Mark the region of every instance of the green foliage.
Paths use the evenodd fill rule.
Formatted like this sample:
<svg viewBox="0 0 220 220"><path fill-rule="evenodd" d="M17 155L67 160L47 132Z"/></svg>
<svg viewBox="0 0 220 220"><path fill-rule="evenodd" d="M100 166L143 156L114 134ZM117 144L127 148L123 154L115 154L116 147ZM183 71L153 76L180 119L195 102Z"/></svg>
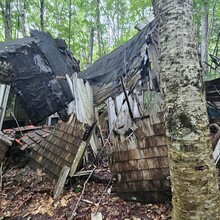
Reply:
<svg viewBox="0 0 220 220"><path fill-rule="evenodd" d="M203 4L204 5L205 3L207 6L209 21L209 46L210 52L212 52L215 46L219 30L220 30L220 2L217 0L208 0L210 1L204 0L194 0L194 19L197 35L197 39L199 44L200 42L200 34L199 36L201 20L202 13L201 13Z"/></svg>
<svg viewBox="0 0 220 220"><path fill-rule="evenodd" d="M150 0L74 0L44 0L44 23L45 31L49 32L53 37L65 39L67 43L69 42L70 49L73 53L75 57L81 61L82 69L88 62L88 51L91 26L95 31L93 53L93 60L99 59L98 37L98 33L101 32L101 52L102 56L108 53L134 36L137 32L134 28L135 25L146 17L152 14L152 8ZM209 25L210 29L209 34L209 43L210 53L214 49L220 25L220 4L218 0L194 0L194 17L197 34L198 42L200 42L199 31L200 31L201 9L202 5L207 1L209 17ZM20 0L25 6L26 27L28 31L31 29L40 29L40 0L30 1L32 0ZM21 20L19 10L18 0L10 0L11 6L11 29L13 38L18 38L22 37ZM0 15L0 41L4 41L4 24L3 17ZM97 24L97 17L99 13L100 19L100 24ZM98 5L97 1L99 1L99 9ZM5 3L6 0L1 1Z"/></svg>

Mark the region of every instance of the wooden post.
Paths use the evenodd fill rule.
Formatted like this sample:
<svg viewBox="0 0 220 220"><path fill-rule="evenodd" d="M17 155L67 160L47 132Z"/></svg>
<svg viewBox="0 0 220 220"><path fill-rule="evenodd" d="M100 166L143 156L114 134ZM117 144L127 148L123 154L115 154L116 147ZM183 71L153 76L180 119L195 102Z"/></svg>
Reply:
<svg viewBox="0 0 220 220"><path fill-rule="evenodd" d="M58 202L58 201L63 190L63 188L65 184L67 178L70 170L70 168L65 165L62 169L58 180L55 186L54 191L54 203Z"/></svg>
<svg viewBox="0 0 220 220"><path fill-rule="evenodd" d="M80 146L74 159L73 163L71 167L69 176L72 177L75 173L82 158L82 157L84 154L88 143L86 142L82 142Z"/></svg>

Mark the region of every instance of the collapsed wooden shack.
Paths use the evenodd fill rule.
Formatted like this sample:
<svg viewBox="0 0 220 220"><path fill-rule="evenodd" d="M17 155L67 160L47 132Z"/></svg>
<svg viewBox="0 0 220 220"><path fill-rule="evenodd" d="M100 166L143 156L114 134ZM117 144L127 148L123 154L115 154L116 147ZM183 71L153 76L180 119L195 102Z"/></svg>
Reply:
<svg viewBox="0 0 220 220"><path fill-rule="evenodd" d="M20 150L26 152L29 158L29 165L35 170L39 168L49 176L57 181L60 176L64 182L68 175L73 176L77 170L93 133L93 129L95 124L89 116L83 117L87 114L80 111L81 103L79 91L83 92L83 87L82 80L75 79L76 83L73 83L70 78L79 71L78 62L66 48L66 43L62 40L54 40L49 34L37 31L31 31L31 37L0 43L1 82L6 84L2 86L5 91L1 103L5 110L1 112L1 118L3 119L8 97L10 86L14 90L33 123L37 124L53 113L58 112L61 119L68 122L60 122L51 130L39 129L34 129L26 134L22 133L25 131L20 127L18 128L20 139L14 135L13 142L19 145ZM1 142L0 157L2 162L8 149L9 139L7 136ZM74 116L69 115L75 110L79 120ZM65 169L65 177L62 176L63 169ZM89 90L89 84L85 87ZM74 103L70 104L75 97ZM87 92L92 95L91 91Z"/></svg>
<svg viewBox="0 0 220 220"><path fill-rule="evenodd" d="M31 38L27 38L14 42L10 42L2 46L3 50L1 59L8 65L7 79L20 97L33 122L38 122L48 115L65 108L70 101L74 99L73 107L78 120L92 126L94 119L93 107L102 104L105 100L108 106L109 118L108 120L112 145L111 154L111 169L118 181L117 187L119 192L124 198L131 199L155 201L165 200L163 196L170 192L168 177L169 173L164 136L164 131L161 117L162 111L160 103L154 116L146 111L143 104L149 105L149 102L144 104L146 90L159 91L159 79L156 55L157 51L156 40L155 22L152 22L132 39L114 51L91 66L76 77L72 77L72 73L77 72L74 61L70 67L66 64L70 56L60 56L60 52L51 37L43 33L34 31ZM31 165L45 169L53 178L57 179L64 165L69 167L76 155L72 155L68 149L74 149L70 142L62 143L65 128L59 129L59 125L45 138L34 137L37 143L31 149ZM30 89L31 84L43 74L43 88L37 83ZM66 62L54 63L51 52ZM90 143L96 149L97 138L93 137ZM69 72L61 72L68 67L70 68ZM22 68L25 59L29 62ZM145 198L138 196L146 192ZM165 172L159 172L162 165ZM28 75L30 69L34 74ZM32 100L34 94L39 94ZM46 95L42 95L41 88ZM66 74L65 80L61 77ZM78 126L74 124L76 131ZM61 154L61 150L67 154ZM69 161L63 158L71 158ZM89 80L90 86L86 85ZM154 176L157 171L157 177ZM125 157L122 155L130 155Z"/></svg>
<svg viewBox="0 0 220 220"><path fill-rule="evenodd" d="M157 33L155 27L155 20L149 24L128 42L121 46L111 53L97 61L83 72L78 74L78 77L88 80L93 87L94 95L94 105L97 106L103 102L107 102L109 130L111 146L110 155L110 168L115 177L116 182L115 187L119 195L126 199L151 202L159 202L169 200L170 195L169 167L168 163L167 146L165 140L165 131L163 125L163 110L161 104L162 102L159 93L159 73L157 59Z"/></svg>
<svg viewBox="0 0 220 220"><path fill-rule="evenodd" d="M33 33L39 37L20 40L19 46L11 42L10 51L6 45L2 53L2 64L6 69L2 77L5 82L10 82L20 96L33 121L37 122L56 111L66 111L67 104L74 100L71 104L71 112L75 113L77 118L70 123L60 123L56 125L52 132L46 134L34 132L23 140L22 150L29 148L31 152L30 157L30 167L43 169L49 176L56 180L61 176L64 167L68 168L67 176L73 176L89 142L96 154L98 148L97 136L93 134L92 130L95 117L94 108L106 102L108 111L109 139L111 144L110 153L110 168L115 177L115 184L118 194L126 199L151 202L160 202L169 200L171 196L169 174L168 153L163 122L163 111L159 85L160 81L157 52L157 34L154 20L129 41L111 53L97 61L87 69L77 75L72 73L78 72L77 62L67 51L61 41L54 42L49 35L38 32ZM28 54L31 58L29 63L33 68L33 74L29 77L27 68L20 68L24 65L16 64L13 52L20 57L21 64ZM45 75L42 89L47 93L44 98L38 83L33 86L34 90L30 89L29 79L38 79L41 74ZM57 67L52 58L52 54L45 49L47 45L52 46L48 49L52 51L62 60L61 67ZM205 87L210 88L209 92L213 93L213 81L209 86L208 82ZM40 94L32 102L31 97L36 94ZM31 102L29 106L27 96ZM85 122L89 126L85 129ZM207 101L209 97L207 88ZM79 135L74 134L78 132L81 131ZM68 70L63 72L63 68ZM26 90L30 92L25 94Z"/></svg>
<svg viewBox="0 0 220 220"><path fill-rule="evenodd" d="M157 33L154 20L145 27L132 39L108 55L95 62L93 65L78 75L81 78L87 79L93 87L94 93L94 105L97 106L101 103L106 101L108 110L108 120L111 146L110 159L110 164L111 170L115 177L116 182L115 184L117 193L121 196L126 199L151 202L160 202L170 200L171 196L167 145L165 139L165 134L163 116L162 100L160 96L160 79L158 62L157 43ZM220 116L219 105L219 79L205 83L208 107L211 123L212 117L216 120ZM213 105L218 112L213 113Z"/></svg>
<svg viewBox="0 0 220 220"><path fill-rule="evenodd" d="M1 81L12 87L18 97L33 123L38 123L57 111L62 119L67 119L67 114L66 110L68 105L73 99L73 97L65 77L67 73L70 77L73 72L79 72L79 66L77 61L67 49L65 42L61 40L55 40L48 34L37 31L32 31L30 37L5 42L0 44L0 57L1 77Z"/></svg>

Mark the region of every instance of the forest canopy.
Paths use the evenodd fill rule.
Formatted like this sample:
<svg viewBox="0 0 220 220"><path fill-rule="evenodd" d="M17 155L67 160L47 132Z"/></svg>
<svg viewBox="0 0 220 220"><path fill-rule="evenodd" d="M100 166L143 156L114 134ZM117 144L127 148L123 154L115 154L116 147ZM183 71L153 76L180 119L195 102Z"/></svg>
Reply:
<svg viewBox="0 0 220 220"><path fill-rule="evenodd" d="M1 12L0 21L0 41L7 39L16 39L24 36L28 36L31 28L48 32L55 38L60 38L65 39L70 49L76 58L80 60L82 69L86 68L88 64L92 63L100 57L107 54L112 50L130 39L137 31L134 27L137 23L143 20L153 14L152 4L150 0L141 0L137 1L133 0L58 0L37 0L33 1L27 0L0 0L0 8ZM195 23L197 40L199 45L201 41L201 22L205 12L208 16L208 32L209 52L212 53L215 47L218 35L220 22L220 5L217 0L194 0L194 19Z"/></svg>

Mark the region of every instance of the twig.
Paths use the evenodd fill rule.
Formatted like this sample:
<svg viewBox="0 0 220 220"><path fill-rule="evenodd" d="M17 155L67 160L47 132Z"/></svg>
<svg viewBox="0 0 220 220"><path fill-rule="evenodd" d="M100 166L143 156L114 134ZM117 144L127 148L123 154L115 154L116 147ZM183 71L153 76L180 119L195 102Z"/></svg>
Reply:
<svg viewBox="0 0 220 220"><path fill-rule="evenodd" d="M82 199L83 202L93 205L98 206L98 204L88 200L84 199Z"/></svg>
<svg viewBox="0 0 220 220"><path fill-rule="evenodd" d="M19 206L14 208L12 211L18 210L22 207L29 201L32 199L33 193L34 192L30 192L26 197L24 200L23 202L22 200L22 204L21 202Z"/></svg>
<svg viewBox="0 0 220 220"><path fill-rule="evenodd" d="M220 95L220 92L217 88L215 84L214 86L215 88L217 93Z"/></svg>
<svg viewBox="0 0 220 220"><path fill-rule="evenodd" d="M16 118L14 114L8 106L7 107L7 108L11 114L15 121L18 127L19 131L21 135L22 137L23 135L23 134L21 130L20 126L17 119Z"/></svg>
<svg viewBox="0 0 220 220"><path fill-rule="evenodd" d="M13 170L19 166L15 166L13 167L9 170L7 170L7 173L9 173ZM5 172L4 177L6 174Z"/></svg>
<svg viewBox="0 0 220 220"><path fill-rule="evenodd" d="M96 165L93 170L92 170L90 174L84 183L82 192L77 202L70 218L69 219L69 220L73 220L76 215L77 215L76 211L78 207L84 193L86 186L87 183L91 177L94 172L96 168Z"/></svg>

